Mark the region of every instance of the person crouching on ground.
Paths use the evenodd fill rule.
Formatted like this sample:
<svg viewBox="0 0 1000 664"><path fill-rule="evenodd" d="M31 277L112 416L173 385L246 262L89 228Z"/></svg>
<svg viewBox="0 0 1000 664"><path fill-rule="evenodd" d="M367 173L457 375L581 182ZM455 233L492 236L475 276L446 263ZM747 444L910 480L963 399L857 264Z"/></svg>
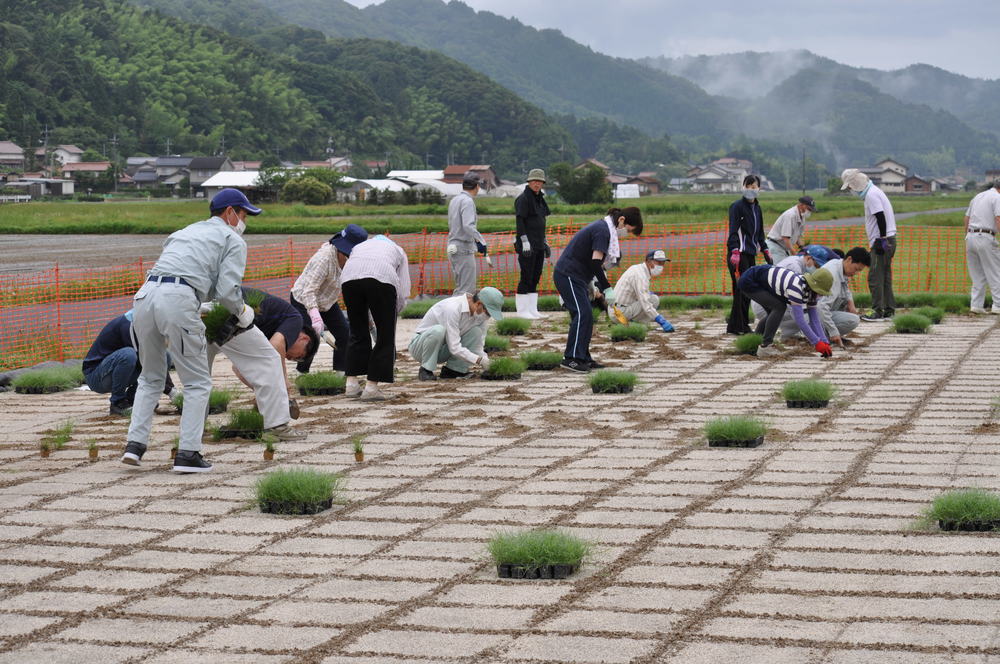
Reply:
<svg viewBox="0 0 1000 664"><path fill-rule="evenodd" d="M791 271L798 275L809 274L824 266L836 255L833 250L819 245L808 245L801 253L784 258L777 266ZM786 309L779 327L782 341L796 336L800 333L799 328L790 310ZM751 310L758 321L763 320L767 314L766 310L757 301L751 301ZM817 307L821 306L818 300Z"/></svg>
<svg viewBox="0 0 1000 664"><path fill-rule="evenodd" d="M614 266L621 258L619 240L630 234L636 236L641 235L643 227L641 212L636 206L622 209L612 208L605 217L584 226L571 239L561 254L554 268L554 281L565 307L570 311L570 324L566 348L561 366L572 371L585 373L604 367L591 357L589 349L593 328L593 313L591 308L590 287L591 279L596 279L598 287L604 294L607 306L615 305L615 292L606 275L605 266Z"/></svg>
<svg viewBox="0 0 1000 664"><path fill-rule="evenodd" d="M631 322L649 323L656 322L664 332L673 332L675 328L657 311L660 297L650 291L650 280L663 272L665 262L669 261L663 249L647 252L644 262L633 265L623 273L615 285L615 295L620 312Z"/></svg>
<svg viewBox="0 0 1000 664"><path fill-rule="evenodd" d="M832 357L832 351L822 326L822 322L816 308L817 296L829 294L832 284L832 274L824 269L820 269L810 274L799 275L789 269L768 265L751 266L742 274L737 284L741 292L764 308L767 314L757 325L757 333L764 335L757 352L758 357L773 357L781 353L771 344L787 308L791 304L793 316L799 328L816 350L824 357ZM804 317L803 308L807 308L809 321Z"/></svg>
<svg viewBox="0 0 1000 664"><path fill-rule="evenodd" d="M490 359L483 349L490 318L502 321L503 295L494 287L486 287L473 294L462 293L442 300L431 307L420 322L409 345L409 351L413 358L421 364L417 377L422 381L438 380L434 372L439 364L445 363L440 372L441 379L465 378L469 376L470 368L489 369Z"/></svg>

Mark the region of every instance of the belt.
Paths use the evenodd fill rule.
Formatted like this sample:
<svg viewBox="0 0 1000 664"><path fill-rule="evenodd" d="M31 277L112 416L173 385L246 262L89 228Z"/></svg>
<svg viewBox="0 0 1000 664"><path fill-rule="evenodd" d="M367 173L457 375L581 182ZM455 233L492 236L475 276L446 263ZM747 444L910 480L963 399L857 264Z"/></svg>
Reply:
<svg viewBox="0 0 1000 664"><path fill-rule="evenodd" d="M147 280L148 282L167 283L176 283L187 286L193 289L193 286L182 277L155 275L150 275Z"/></svg>
<svg viewBox="0 0 1000 664"><path fill-rule="evenodd" d="M969 228L967 232L974 233L987 233L995 236L996 232L992 230L981 228Z"/></svg>

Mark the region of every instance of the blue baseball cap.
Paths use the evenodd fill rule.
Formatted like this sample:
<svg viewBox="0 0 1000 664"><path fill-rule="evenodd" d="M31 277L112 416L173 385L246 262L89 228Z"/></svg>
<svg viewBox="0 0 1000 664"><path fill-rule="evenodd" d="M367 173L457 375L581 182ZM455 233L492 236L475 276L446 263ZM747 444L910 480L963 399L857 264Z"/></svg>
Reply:
<svg viewBox="0 0 1000 664"><path fill-rule="evenodd" d="M259 215L263 210L253 205L252 205L244 193L238 189L230 188L226 188L219 191L212 199L210 203L210 211L217 211L226 209L227 207L240 208L245 209L249 215Z"/></svg>
<svg viewBox="0 0 1000 664"><path fill-rule="evenodd" d="M812 258L817 267L822 267L827 262L836 256L832 251L821 245L809 245L805 248L804 253Z"/></svg>
<svg viewBox="0 0 1000 664"><path fill-rule="evenodd" d="M330 243L339 251L348 256L350 255L354 246L368 240L368 233L364 228L356 224L348 224L342 231L330 238Z"/></svg>

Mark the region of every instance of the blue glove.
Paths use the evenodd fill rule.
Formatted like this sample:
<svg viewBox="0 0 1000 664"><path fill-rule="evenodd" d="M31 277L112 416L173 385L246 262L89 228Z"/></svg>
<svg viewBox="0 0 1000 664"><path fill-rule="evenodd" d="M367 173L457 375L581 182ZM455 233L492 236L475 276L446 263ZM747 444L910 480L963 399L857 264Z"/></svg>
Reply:
<svg viewBox="0 0 1000 664"><path fill-rule="evenodd" d="M613 287L607 287L603 292L604 297L607 304L607 306L612 306L615 302L615 292Z"/></svg>
<svg viewBox="0 0 1000 664"><path fill-rule="evenodd" d="M657 315L654 321L659 324L664 332L671 332L675 331L674 327L661 315Z"/></svg>
<svg viewBox="0 0 1000 664"><path fill-rule="evenodd" d="M476 245L477 251L483 255L487 255L487 247L488 246L483 243L476 241Z"/></svg>

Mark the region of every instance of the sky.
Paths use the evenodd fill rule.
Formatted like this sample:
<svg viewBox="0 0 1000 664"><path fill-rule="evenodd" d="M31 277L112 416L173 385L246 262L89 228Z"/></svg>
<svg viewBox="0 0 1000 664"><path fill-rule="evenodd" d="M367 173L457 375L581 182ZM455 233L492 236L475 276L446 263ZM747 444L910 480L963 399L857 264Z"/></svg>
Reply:
<svg viewBox="0 0 1000 664"><path fill-rule="evenodd" d="M619 57L671 56L805 49L848 65L890 70L921 62L975 78L1000 79L1000 0L710 0L703 2L689 0L464 0L470 7L513 18L537 28L553 28L596 51ZM347 0L358 7L373 4L373 0Z"/></svg>

